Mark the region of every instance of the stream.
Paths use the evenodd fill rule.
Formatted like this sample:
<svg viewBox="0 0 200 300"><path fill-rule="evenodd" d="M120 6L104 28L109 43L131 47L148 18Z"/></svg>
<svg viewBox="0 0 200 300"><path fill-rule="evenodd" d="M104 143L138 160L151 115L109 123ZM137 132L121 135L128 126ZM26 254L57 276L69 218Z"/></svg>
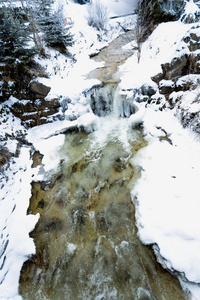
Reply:
<svg viewBox="0 0 200 300"><path fill-rule="evenodd" d="M91 133L83 129L65 133L65 142L58 154L60 163L57 168L45 176L45 181L32 181L32 195L27 214L40 214L40 218L35 228L30 235L34 240L36 247L36 254L32 256L25 262L21 271L19 292L24 300L65 299L69 300L80 299L88 300L99 299L150 300L154 299L177 300L189 299L187 294L183 291L177 278L158 263L150 246L144 246L138 238L135 222L135 212L134 199L131 199L131 191L140 175L140 167L134 167L133 162L135 154L147 144L141 127L131 128L128 122L128 117L135 112L133 107L122 105L115 82L114 75L118 65L124 61L124 54L123 61L119 62L108 72L110 62L106 62L105 67L94 72L91 76L97 76L103 84L89 93L91 107L94 113L99 116L99 126ZM42 164L42 156L37 152L33 161L33 167ZM100 53L105 57L110 56ZM127 52L127 58L131 54Z"/></svg>
<svg viewBox="0 0 200 300"><path fill-rule="evenodd" d="M141 243L137 236L137 229L135 225L135 209L130 194L135 182L140 175L140 170L133 167L131 161L138 150L147 145L141 131L129 128L127 119L117 119L106 117L101 119L100 129L92 133L80 132L69 133L65 135L65 142L59 154L60 158L60 164L57 170L45 181L32 183L32 195L28 212L32 214L40 213L40 219L31 235L34 239L37 251L24 265L21 273L20 292L24 299L154 299L187 299L180 287L178 280L158 264L151 249Z"/></svg>

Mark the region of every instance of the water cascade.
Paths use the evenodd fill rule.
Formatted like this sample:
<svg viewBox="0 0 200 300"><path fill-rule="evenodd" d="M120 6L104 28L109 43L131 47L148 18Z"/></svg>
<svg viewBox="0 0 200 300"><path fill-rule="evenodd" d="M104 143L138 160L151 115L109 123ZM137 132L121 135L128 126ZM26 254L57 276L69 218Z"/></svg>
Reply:
<svg viewBox="0 0 200 300"><path fill-rule="evenodd" d="M87 92L86 96L90 104L91 108L95 115L102 117L110 115L112 115L116 117L129 117L137 111L137 106L133 106L135 105L130 101L134 99L127 99L126 95L122 95L119 90L118 85L117 83L109 83L111 84L99 85L95 86Z"/></svg>
<svg viewBox="0 0 200 300"><path fill-rule="evenodd" d="M60 161L59 167L50 174L46 174L46 180L32 183L32 195L28 212L32 214L40 213L40 219L31 235L34 239L36 247L36 254L29 259L22 268L20 282L20 294L25 300L64 299L72 300L77 299L150 299L165 299L169 300L188 299L182 290L177 279L158 264L150 247L144 246L138 238L135 222L135 209L130 192L134 187L135 182L140 175L140 169L133 166L132 160L137 151L147 145L142 133L141 129L132 129L128 124L128 119L123 117L134 113L135 108L122 103L116 85L105 86L93 88L88 94L93 111L99 116L99 125L96 131L89 133L85 131L65 133L65 142L59 153Z"/></svg>

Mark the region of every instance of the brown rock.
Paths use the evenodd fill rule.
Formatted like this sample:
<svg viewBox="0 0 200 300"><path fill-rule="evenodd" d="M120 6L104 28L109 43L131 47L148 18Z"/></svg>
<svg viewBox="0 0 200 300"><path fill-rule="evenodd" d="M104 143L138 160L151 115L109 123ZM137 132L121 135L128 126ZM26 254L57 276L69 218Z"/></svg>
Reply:
<svg viewBox="0 0 200 300"><path fill-rule="evenodd" d="M43 84L36 81L32 81L30 84L29 90L30 88L30 92L36 100L38 98L42 99L46 97L49 92L51 88Z"/></svg>
<svg viewBox="0 0 200 300"><path fill-rule="evenodd" d="M160 80L159 86L159 90L160 94L168 94L172 93L175 89L175 85L173 81L169 80L170 81L166 80L162 80L161 82Z"/></svg>

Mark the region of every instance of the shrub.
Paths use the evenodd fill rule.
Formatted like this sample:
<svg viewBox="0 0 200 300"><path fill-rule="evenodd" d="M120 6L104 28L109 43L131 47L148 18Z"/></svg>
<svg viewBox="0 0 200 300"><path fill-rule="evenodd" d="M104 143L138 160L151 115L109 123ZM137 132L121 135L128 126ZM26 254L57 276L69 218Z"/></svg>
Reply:
<svg viewBox="0 0 200 300"><path fill-rule="evenodd" d="M100 0L95 0L97 1L93 2L89 5L88 12L88 16L87 21L88 19L88 25L96 28L99 30L104 30L108 21L108 11L107 7L103 4L102 4Z"/></svg>

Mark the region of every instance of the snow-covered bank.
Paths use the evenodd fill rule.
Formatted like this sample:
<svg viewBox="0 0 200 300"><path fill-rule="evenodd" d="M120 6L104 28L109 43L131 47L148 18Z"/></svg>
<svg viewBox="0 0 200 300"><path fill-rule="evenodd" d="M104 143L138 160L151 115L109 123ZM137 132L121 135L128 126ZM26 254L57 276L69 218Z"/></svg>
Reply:
<svg viewBox="0 0 200 300"><path fill-rule="evenodd" d="M199 137L188 130L184 130L172 112L156 112L149 108L144 117L144 125L149 137L149 145L145 148L140 150L134 160L134 165L142 167L141 176L132 192L132 196L137 208L136 216L139 236L145 244L157 244L159 251L155 251L162 257L160 260L164 267L184 273L189 281L199 283L200 281L200 271L199 267L200 257L200 230L199 211L200 207L199 192L200 162L200 144ZM166 137L166 131L168 136Z"/></svg>
<svg viewBox="0 0 200 300"><path fill-rule="evenodd" d="M32 175L31 166L32 162L30 158L30 151L28 147L23 147L20 151L20 156L17 158L13 158L8 169L1 175L0 180L1 198L0 205L1 217L0 222L1 242L0 263L1 267L0 280L1 283L0 288L0 299L22 299L18 295L18 284L20 272L23 264L31 254L35 253L35 247L33 241L29 236L29 232L33 229L40 216L26 215L29 199L31 195L31 187ZM16 142L12 147L16 146Z"/></svg>

